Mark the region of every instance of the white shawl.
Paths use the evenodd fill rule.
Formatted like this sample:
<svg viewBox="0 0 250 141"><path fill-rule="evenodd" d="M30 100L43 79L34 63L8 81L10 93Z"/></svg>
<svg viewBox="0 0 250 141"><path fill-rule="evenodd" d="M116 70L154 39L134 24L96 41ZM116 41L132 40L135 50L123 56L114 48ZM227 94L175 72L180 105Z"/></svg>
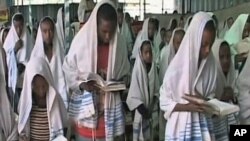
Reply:
<svg viewBox="0 0 250 141"><path fill-rule="evenodd" d="M238 97L238 101L240 108L239 116L241 124L250 124L250 103L249 105L250 95L249 91L250 89L250 81L249 77L250 73L249 71L250 67L250 54L249 52L247 59L243 68L238 77L236 81L236 85L238 89L239 94Z"/></svg>
<svg viewBox="0 0 250 141"><path fill-rule="evenodd" d="M199 12L194 15L193 19L183 39L179 49L177 53L170 64L165 75L163 83L160 90L160 108L165 112L164 117L168 120L166 128L165 140L188 140L192 139L209 141L213 140L213 136L211 128L212 122L208 117L201 113L192 112L172 112L177 103L184 104L188 102L182 98L185 94L192 94L190 95L200 94L204 97L210 97L214 92L216 84L216 78L217 72L214 60L212 53L206 59L202 61L198 69L198 61L203 31L206 24L209 20L212 20L210 16L203 12Z"/></svg>
<svg viewBox="0 0 250 141"><path fill-rule="evenodd" d="M50 62L49 61L46 55L44 50L44 46L41 29L41 26L39 26L36 40L34 48L31 55L31 58L40 57L44 58L49 65L52 73L53 78L55 81L55 86L62 98L66 107L68 107L68 89L66 83L65 76L62 68L64 56L63 50L64 50L62 46L61 45L56 32L56 29L54 29L53 48L53 55ZM42 19L40 23L41 25L41 22L45 19ZM52 18L51 20L53 21Z"/></svg>
<svg viewBox="0 0 250 141"><path fill-rule="evenodd" d="M162 53L160 57L159 68L159 72L160 84L162 84L165 73L168 67L168 66L173 58L174 58L175 54L175 50L173 45L173 41L175 34L175 32L179 30L184 30L180 28L176 28L173 32L173 33L170 40L169 44L163 48Z"/></svg>
<svg viewBox="0 0 250 141"><path fill-rule="evenodd" d="M223 72L220 61L219 54L220 48L222 43L227 41L221 39L217 39L214 43L212 47L212 49L215 59L217 67L218 74L217 77L215 97L219 99L221 99L221 97L224 92L224 88L227 87L231 87L233 90L235 87L235 73L234 66L231 60L229 72L228 73L226 78ZM223 118L215 118L213 119L214 123L214 130L215 136L217 141L225 141L229 140L229 135L228 137L230 123L231 124L236 124L237 122L236 114L231 114Z"/></svg>
<svg viewBox="0 0 250 141"><path fill-rule="evenodd" d="M233 53L233 55L237 54L237 51L235 50L235 46L238 42L242 40L242 36L243 32L248 16L248 14L242 14L238 16L238 17L231 27L225 35L224 38L229 44L231 48L231 53Z"/></svg>
<svg viewBox="0 0 250 141"><path fill-rule="evenodd" d="M97 32L97 12L101 5L105 4L109 4L115 8L112 2L108 0L104 0L97 4L91 14L90 18L86 23L81 29L75 37L71 45L69 52L65 58L63 66L63 69L66 75L66 79L68 83L70 89L74 91L79 91L79 85L87 79L88 74L92 72L97 73L97 49L98 45ZM113 79L118 80L128 75L130 70L130 66L127 55L127 50L125 44L116 29L114 38L110 41L109 48L109 53L107 75L107 80ZM106 141L113 141L113 138L120 135L124 133L124 117L122 111L122 105L119 93L107 93L105 96L105 102L104 106L105 110L104 117L105 115L105 127Z"/></svg>
<svg viewBox="0 0 250 141"><path fill-rule="evenodd" d="M19 39L19 38L16 31L14 26L13 19L12 20L12 25L8 34L5 41L3 46L6 52L7 56L8 74L9 78L8 81L8 85L13 91L15 94L16 84L17 84L18 72L17 64L20 63L24 64L25 65L28 61L29 60L32 49L32 39L30 35L26 30L25 24L24 23L23 32L21 38L23 42L23 46L17 53L16 55L14 52L14 48L16 43ZM21 15L22 14L18 13L14 15L13 18L17 15Z"/></svg>
<svg viewBox="0 0 250 141"><path fill-rule="evenodd" d="M216 98L220 99L224 91L224 87L229 86L232 88L236 87L235 86L235 73L234 66L231 60L230 67L229 71L226 78L222 70L222 68L220 63L219 54L220 47L223 42L225 42L225 40L219 39L217 39L214 43L212 47L212 50L215 58L218 71L217 80L216 94Z"/></svg>
<svg viewBox="0 0 250 141"><path fill-rule="evenodd" d="M187 31L188 28L190 23L189 24L189 20L194 16L189 16L186 20L184 27L184 31Z"/></svg>
<svg viewBox="0 0 250 141"><path fill-rule="evenodd" d="M78 19L80 23L86 22L84 21L85 19L85 12L88 10L92 10L94 8L95 4L93 1L94 0L81 0L78 7L78 12L77 10L78 14Z"/></svg>
<svg viewBox="0 0 250 141"><path fill-rule="evenodd" d="M59 41L60 45L64 50L63 52L65 52L65 37L63 23L63 19L61 19L65 17L62 17L62 9L61 7L58 11L57 16L57 21L55 27L56 27L56 31L58 36L57 37Z"/></svg>
<svg viewBox="0 0 250 141"><path fill-rule="evenodd" d="M137 56L135 64L133 70L131 83L127 99L127 102L126 100L128 106L131 111L136 109L139 105L143 104L150 112L151 113L153 113L154 107L156 103L154 103L153 99L159 95L159 81L157 71L157 69L154 62L152 64L150 72L148 74L145 65L142 59L141 53L139 47L139 53ZM152 125L150 129L150 120L146 120L142 118L141 114L136 110L134 118L133 129L134 127L133 140L135 140L133 141L151 139L149 138L153 136L154 135L150 134L150 130L151 130L152 133ZM156 121L159 119L155 119L152 121Z"/></svg>
<svg viewBox="0 0 250 141"><path fill-rule="evenodd" d="M128 24L125 19L125 15L124 17L120 33L121 33L121 34L125 39L128 51L131 52L132 52L133 44L133 40L131 31Z"/></svg>
<svg viewBox="0 0 250 141"><path fill-rule="evenodd" d="M138 34L134 45L132 54L131 58L134 59L135 59L138 54L138 50L140 47L142 41L147 40L149 39L148 34L148 26L150 18L146 18L148 19L145 19L143 24L142 29ZM160 31L159 30L156 34L155 32L154 39L152 48L154 59L154 61L157 61L159 56L160 48L159 50L160 41L159 41L161 37L160 35ZM157 46L158 44L158 48Z"/></svg>
<svg viewBox="0 0 250 141"><path fill-rule="evenodd" d="M3 45L3 35L5 34L3 34L6 29L7 31L7 28L3 28L0 32L0 46L2 49Z"/></svg>
<svg viewBox="0 0 250 141"><path fill-rule="evenodd" d="M14 113L10 104L9 100L7 96L6 85L5 74L3 62L2 53L3 50L0 50L0 93L1 91L0 96L0 130L1 132L3 131L2 135L0 138L1 141L14 141L18 140L17 128L16 125Z"/></svg>
<svg viewBox="0 0 250 141"><path fill-rule="evenodd" d="M220 39L221 38L224 38L225 35L229 29L228 23L227 22L229 18L227 18L224 22L224 24L219 34Z"/></svg>
<svg viewBox="0 0 250 141"><path fill-rule="evenodd" d="M145 19L143 24L142 29L138 34L136 39L135 42L133 49L132 55L131 58L134 59L135 59L138 53L138 48L140 48L141 43L143 40L147 40L148 38L148 27L149 19L151 18L146 18L148 19Z"/></svg>
<svg viewBox="0 0 250 141"><path fill-rule="evenodd" d="M30 122L30 114L32 107L32 82L34 78L36 75L40 75L44 77L48 83L49 85L49 89L46 97L47 101L47 110L49 126L50 134L50 140L52 140L59 136L63 135L63 128L67 127L67 112L62 100L56 88L55 87L54 82L51 71L50 72L49 64L42 58L38 57L36 58L32 58L28 63L26 66L26 70L25 72L23 89L21 95L18 107L19 116L18 123L18 130L19 134L24 135L29 138L30 136L30 126L29 128Z"/></svg>

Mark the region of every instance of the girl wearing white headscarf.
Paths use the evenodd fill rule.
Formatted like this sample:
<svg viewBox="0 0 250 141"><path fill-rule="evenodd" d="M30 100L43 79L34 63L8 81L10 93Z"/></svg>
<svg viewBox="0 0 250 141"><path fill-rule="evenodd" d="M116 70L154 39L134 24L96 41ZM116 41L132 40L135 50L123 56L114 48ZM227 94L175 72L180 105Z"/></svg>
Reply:
<svg viewBox="0 0 250 141"><path fill-rule="evenodd" d="M157 121L157 119L151 119L152 114L156 103L156 98L158 98L159 86L159 81L157 71L155 64L151 59L151 65L150 63L143 53L143 50L146 50L146 47L150 46L151 55L152 53L152 49L151 44L149 40L146 40L141 43L141 47L139 49L139 53L136 59L132 75L132 79L131 84L129 91L127 100L127 104L130 110L135 110L135 113L133 127L133 141L140 141L153 140L153 133L152 135L153 130L151 120L153 121ZM151 57L152 60L152 54Z"/></svg>
<svg viewBox="0 0 250 141"><path fill-rule="evenodd" d="M230 48L227 42L223 40L219 39L217 40L216 40L212 47L212 50L215 57L217 68L218 73L217 78L217 85L215 95L216 93L215 97L220 100L232 103L234 101L235 75L234 66L231 60ZM225 117L216 117L213 119L214 123L214 129L215 133L216 141L225 141L229 140L229 125L233 124L237 124L237 116L236 114L232 114Z"/></svg>
<svg viewBox="0 0 250 141"><path fill-rule="evenodd" d="M97 56L101 53L97 49L101 48L98 44L97 20L98 16L98 10L103 6L113 8L115 12L115 7L112 2L108 0L104 0L97 4L91 14L90 18L86 23L81 29L75 37L71 45L69 52L65 58L64 62L63 67L69 87L75 93L82 93L80 89L80 85L84 82L88 81L88 77L90 73L98 73L98 60ZM118 24L113 36L107 45L109 50L107 60L107 73L106 80L109 81L114 79L119 81L129 75L130 69L130 65L127 56L127 50L125 45L119 35L118 28ZM124 120L124 116L122 110L122 103L120 97L119 92L110 92L104 94L104 115L101 117L104 117L105 135L105 141L111 141L115 140L114 138L123 134L125 129ZM76 121L78 128L84 127L84 129L88 128L88 132L90 130L94 132L97 127L97 125L93 120L89 121L88 118L83 118ZM93 134L88 140L96 139ZM95 115L100 114L95 111ZM88 123L94 123L89 125ZM84 125L88 125L90 126L82 126Z"/></svg>
<svg viewBox="0 0 250 141"><path fill-rule="evenodd" d="M53 78L55 81L55 86L62 98L67 109L68 105L68 89L66 83L65 76L62 68L64 57L64 51L63 47L60 43L56 30L55 25L53 21L50 17L46 17L41 20L37 35L36 41L31 55L31 59L35 57L41 57L45 59L49 65L52 73ZM45 52L45 48L49 48L45 45L43 37L42 24L45 24L45 22L49 22L50 27L54 29L52 32L54 33L52 39L52 55L51 59L47 56L50 56Z"/></svg>
<svg viewBox="0 0 250 141"><path fill-rule="evenodd" d="M18 110L19 115L18 124L18 132L21 138L25 138L29 141L38 140L53 140L59 137L65 135L63 130L67 125L67 112L62 100L54 84L54 81L50 69L49 65L45 59L38 57L37 58L33 58L28 62L26 71L25 72L23 89L21 95Z"/></svg>
<svg viewBox="0 0 250 141"><path fill-rule="evenodd" d="M18 139L18 134L16 125L15 116L10 104L7 94L6 85L6 79L5 75L7 70L5 69L4 60L1 52L5 50L0 49L0 93L0 115L0 140L3 141L17 141Z"/></svg>
<svg viewBox="0 0 250 141"><path fill-rule="evenodd" d="M210 51L210 47L212 46L216 33L214 24L210 16L203 12L199 12L195 14L189 27L182 41L178 51L174 58L171 62L168 68L164 78L163 84L160 90L160 108L165 112L164 116L167 120L165 136L165 140L179 141L182 140L194 140L209 141L214 140L214 136L212 126L212 122L211 118L202 113L203 111L203 105L186 100L183 96L198 97L202 99L206 99L213 96L215 90L216 82L216 78L217 72L213 56ZM203 37L208 34L207 38ZM205 40L208 43L204 44Z"/></svg>
<svg viewBox="0 0 250 141"><path fill-rule="evenodd" d="M26 31L27 27L26 29L24 18L22 14L18 13L13 16L12 20L12 24L3 46L7 55L8 75L8 87L11 88L12 94L13 92L13 98L15 93L16 94L16 88L22 89L21 88L22 84L22 79L19 77L24 73L25 65L29 60L33 45L32 44L32 38L28 31ZM14 24L20 24L18 25L23 27L18 27L18 29L15 28ZM14 107L16 111L16 109L17 103L16 105L16 100ZM15 94L15 99L16 97L20 97L16 95ZM16 85L19 84L19 86Z"/></svg>
<svg viewBox="0 0 250 141"><path fill-rule="evenodd" d="M236 55L237 53L236 49L235 48L237 43L243 39L249 36L249 30L248 32L250 21L248 21L248 19L249 15L247 14L242 14L238 16L236 20L228 31L225 35L224 38L229 44L231 48L231 51L232 55Z"/></svg>
<svg viewBox="0 0 250 141"><path fill-rule="evenodd" d="M250 114L249 110L250 106L249 102L250 98L249 92L250 88L250 81L249 77L250 73L249 74L250 62L250 54L248 50L248 55L246 61L241 69L241 70L238 77L236 81L236 84L238 92L239 93L237 99L238 97L238 101L240 108L239 116L240 124L250 125ZM241 46L240 44L243 44L246 48L246 46L248 43L248 47L250 47L249 42L247 43L245 41L241 43L237 46Z"/></svg>

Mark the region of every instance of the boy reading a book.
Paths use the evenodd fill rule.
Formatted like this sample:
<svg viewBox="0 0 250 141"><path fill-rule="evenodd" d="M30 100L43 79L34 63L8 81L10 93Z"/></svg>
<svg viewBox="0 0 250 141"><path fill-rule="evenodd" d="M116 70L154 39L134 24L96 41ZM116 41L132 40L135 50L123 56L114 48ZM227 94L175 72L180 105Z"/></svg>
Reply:
<svg viewBox="0 0 250 141"><path fill-rule="evenodd" d="M71 90L75 93L79 92L81 94L91 93L90 97L95 101L95 92L99 97L99 103L97 107L89 109L94 112L93 116L97 117L97 122L94 120L88 120L92 115L89 117L83 117L80 119L74 121L75 125L76 139L78 141L86 141L95 140L99 141L120 140L119 138L124 134L125 122L123 113L122 104L120 97L119 92L106 92L101 95L98 89L95 85L96 81L89 81L88 76L92 73L98 74L102 76L104 80L108 81L115 80L120 80L128 75L130 70L130 66L127 55L127 49L125 44L118 31L117 18L117 14L112 1L104 0L97 4L91 14L88 20L75 37L71 45L69 52L65 58L63 66L67 81Z"/></svg>
<svg viewBox="0 0 250 141"><path fill-rule="evenodd" d="M152 47L151 42L148 40L144 40L141 45L139 49L139 53L136 59L135 65L133 70L132 77L131 85L129 91L127 100L127 104L130 110L135 110L135 113L133 125L133 141L149 141L153 140L153 132L151 120L155 121L154 122L158 120L159 119L152 119L152 117L153 111L155 107L158 94L159 86L159 81L157 71L157 69L154 62L153 63Z"/></svg>

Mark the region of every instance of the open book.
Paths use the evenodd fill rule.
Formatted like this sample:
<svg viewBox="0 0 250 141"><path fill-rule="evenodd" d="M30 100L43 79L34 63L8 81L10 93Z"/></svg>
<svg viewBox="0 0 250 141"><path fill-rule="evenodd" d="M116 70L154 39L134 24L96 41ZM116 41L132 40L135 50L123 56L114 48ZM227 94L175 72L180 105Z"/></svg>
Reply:
<svg viewBox="0 0 250 141"><path fill-rule="evenodd" d="M124 82L118 81L105 81L102 77L97 74L93 73L89 73L89 75L87 77L87 81L84 82L94 81L96 82L96 86L102 90L106 92L118 91L125 90L126 90L126 84L125 86Z"/></svg>
<svg viewBox="0 0 250 141"><path fill-rule="evenodd" d="M207 114L214 115L221 117L238 112L240 110L239 107L239 106L229 103L221 101L217 99L212 99L208 101L207 101L193 97L190 97L185 95L183 98L187 100L195 102L200 104L204 104L205 106L205 111Z"/></svg>

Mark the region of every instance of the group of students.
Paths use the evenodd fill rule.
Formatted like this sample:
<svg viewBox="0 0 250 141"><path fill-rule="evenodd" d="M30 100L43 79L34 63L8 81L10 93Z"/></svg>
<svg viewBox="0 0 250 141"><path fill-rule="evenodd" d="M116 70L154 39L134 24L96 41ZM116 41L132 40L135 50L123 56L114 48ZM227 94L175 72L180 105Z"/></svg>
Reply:
<svg viewBox="0 0 250 141"><path fill-rule="evenodd" d="M188 18L184 27L178 26L177 20L171 20L167 30L160 27L159 21L154 18L145 19L143 25L134 42L128 17L121 10L117 10L111 0L104 0L95 5L85 22L72 41L69 51L65 48L63 20L63 9L59 9L56 23L49 17L44 17L40 22L35 42L32 42L32 37L26 29L23 15L19 13L13 15L11 29L1 29L0 43L2 47L0 55L0 109L0 141L14 141L19 140L26 141L45 140L62 141L74 134L75 141L116 141L125 139L126 106L133 114L133 141L169 140L173 141L186 140L225 141L229 140L229 124L250 124L249 100L250 78L248 80L250 63L249 57L249 47L250 19L248 14L240 14L234 23L231 18L227 19L224 30L218 30L218 22L213 14L204 12L199 12ZM214 117L204 113L204 105L185 98L185 96L193 97L204 100L215 98L223 101L240 105L240 112L223 117ZM92 73L99 74L105 81L122 81L128 88L127 92L116 91L108 92L102 90L96 86L96 82L88 79ZM126 94L126 100L121 98ZM219 39L218 35L223 36L223 38Z"/></svg>

